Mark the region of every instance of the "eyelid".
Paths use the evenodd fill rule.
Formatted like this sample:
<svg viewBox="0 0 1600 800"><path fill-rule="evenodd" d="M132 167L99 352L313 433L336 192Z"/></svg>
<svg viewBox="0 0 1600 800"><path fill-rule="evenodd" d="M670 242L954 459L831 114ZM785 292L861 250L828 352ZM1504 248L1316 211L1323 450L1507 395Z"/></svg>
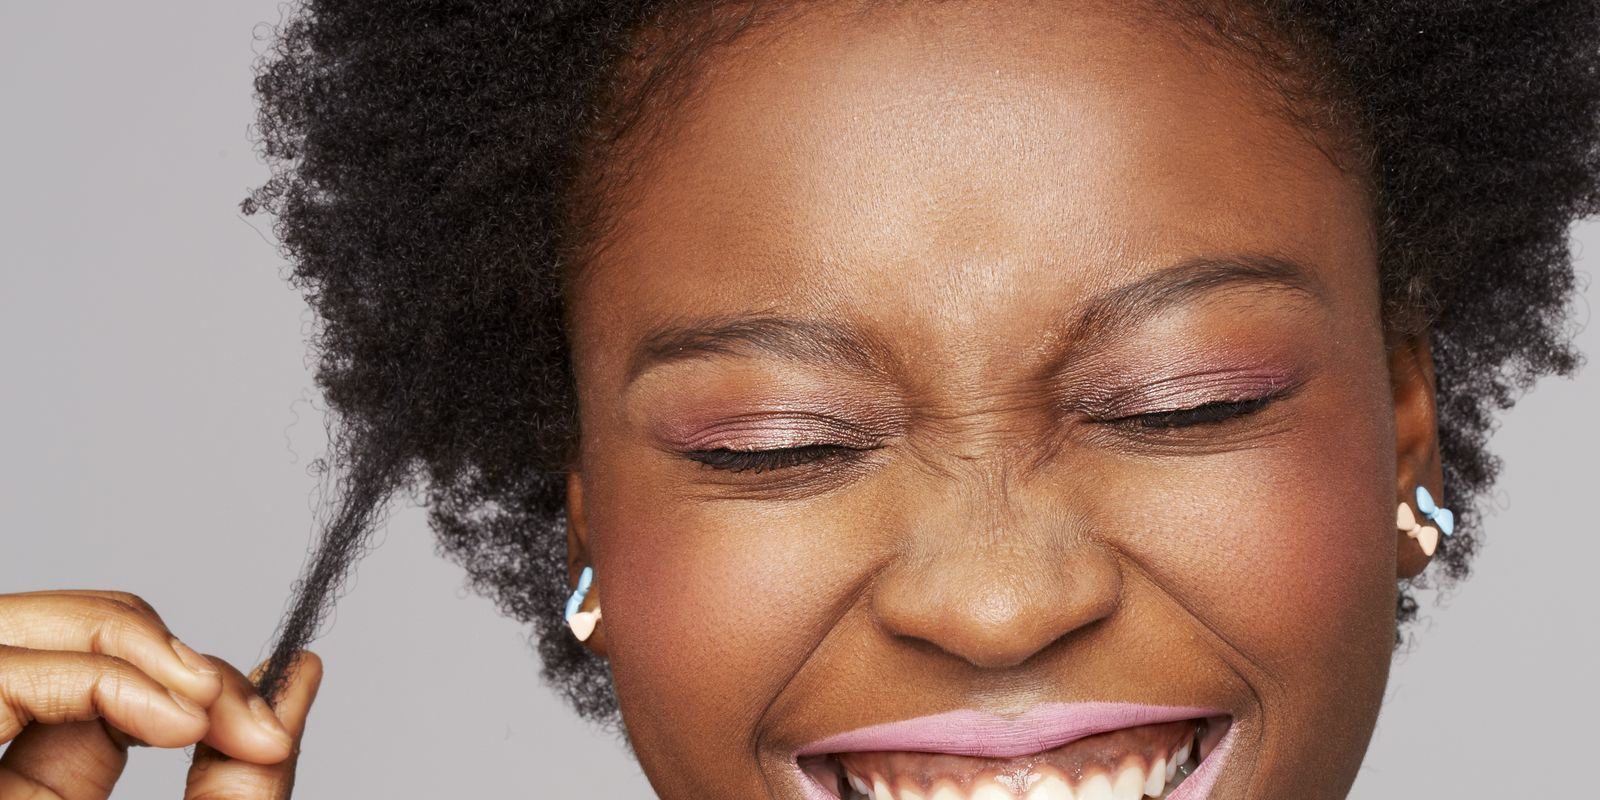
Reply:
<svg viewBox="0 0 1600 800"><path fill-rule="evenodd" d="M1078 412L1093 420L1102 422L1135 417L1181 412L1212 405L1253 402L1266 398L1277 399L1295 391L1304 383L1303 373L1276 371L1230 372L1193 373L1157 379L1129 387L1098 387L1074 399L1073 404Z"/></svg>
<svg viewBox="0 0 1600 800"><path fill-rule="evenodd" d="M724 450L743 451L777 450L819 445L834 445L858 449L873 447L881 441L880 437L851 423L821 414L785 412L760 412L729 417L681 436L669 436L667 440L671 448L683 452Z"/></svg>
<svg viewBox="0 0 1600 800"><path fill-rule="evenodd" d="M1245 432L1259 432L1275 418L1281 420L1280 416L1262 416L1299 391L1299 383L1250 398L1238 400L1205 403L1174 411L1141 413L1116 419L1091 420L1091 425L1112 439L1106 439L1108 444L1114 441L1140 446L1182 445L1182 452L1190 452L1190 447L1205 444L1221 444L1223 440ZM1148 418L1172 414L1180 415L1209 407L1216 408L1218 412L1215 417L1202 411L1198 420L1165 424L1148 424Z"/></svg>
<svg viewBox="0 0 1600 800"><path fill-rule="evenodd" d="M1270 394L1239 400L1227 400L1209 401L1190 406L1137 413L1110 419L1104 422L1128 424L1150 429L1190 427L1207 424L1218 424L1259 411L1281 397L1281 393L1275 392ZM1200 421L1183 424L1140 424L1144 421L1162 418L1174 418L1186 414L1193 414L1206 418Z"/></svg>
<svg viewBox="0 0 1600 800"><path fill-rule="evenodd" d="M1228 406L1242 406L1267 403L1279 398L1288 392L1286 387L1243 394L1229 394L1208 398L1203 398L1152 408L1125 411L1107 419L1131 419L1189 412L1211 407Z"/></svg>

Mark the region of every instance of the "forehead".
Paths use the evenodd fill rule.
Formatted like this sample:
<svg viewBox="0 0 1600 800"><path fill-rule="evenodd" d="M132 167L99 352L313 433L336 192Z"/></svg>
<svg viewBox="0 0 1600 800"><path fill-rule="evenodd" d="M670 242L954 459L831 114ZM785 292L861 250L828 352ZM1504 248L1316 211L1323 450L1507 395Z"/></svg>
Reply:
<svg viewBox="0 0 1600 800"><path fill-rule="evenodd" d="M1368 201L1357 180L1341 172L1303 131L1287 120L1253 74L1152 16L1076 3L909 3L863 13L824 6L743 38L705 59L693 95L676 110L626 189L607 242L574 293L577 351L627 347L629 335L663 319L775 309L805 315L866 318L955 334L963 323L1005 338L1004 321L1054 313L1078 298L1186 259L1223 253L1267 253L1305 263L1335 299L1364 304L1376 289Z"/></svg>

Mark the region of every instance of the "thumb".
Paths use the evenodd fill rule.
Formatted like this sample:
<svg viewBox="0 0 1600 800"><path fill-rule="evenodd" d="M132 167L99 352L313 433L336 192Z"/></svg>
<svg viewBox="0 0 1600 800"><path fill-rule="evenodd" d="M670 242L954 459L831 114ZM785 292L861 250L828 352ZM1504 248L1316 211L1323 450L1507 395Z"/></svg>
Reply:
<svg viewBox="0 0 1600 800"><path fill-rule="evenodd" d="M278 764L264 765L233 759L205 744L198 745L188 776L184 800L288 800L292 791L296 766L309 709L318 692L323 672L321 659L310 651L301 651L289 670L290 679L274 708L295 744L289 756Z"/></svg>

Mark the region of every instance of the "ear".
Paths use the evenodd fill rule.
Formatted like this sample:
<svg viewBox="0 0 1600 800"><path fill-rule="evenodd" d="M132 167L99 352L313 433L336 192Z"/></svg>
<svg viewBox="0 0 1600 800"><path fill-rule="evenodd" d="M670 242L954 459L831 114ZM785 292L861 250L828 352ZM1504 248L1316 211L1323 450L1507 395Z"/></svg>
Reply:
<svg viewBox="0 0 1600 800"><path fill-rule="evenodd" d="M585 566L593 566L588 545L588 532L583 501L582 475L580 471L572 470L567 473L566 495L568 592L576 590L580 574ZM605 621L603 616L588 639L581 644L603 658L606 654L605 633ZM581 609L588 611L599 610L603 579L597 569Z"/></svg>
<svg viewBox="0 0 1600 800"><path fill-rule="evenodd" d="M1413 502L1416 485L1424 485L1436 497L1442 497L1442 465L1439 450L1435 375L1428 334L1424 331L1392 343L1388 352L1395 414L1397 480L1395 502ZM1430 562L1418 542L1396 528L1397 578L1403 579L1418 576Z"/></svg>

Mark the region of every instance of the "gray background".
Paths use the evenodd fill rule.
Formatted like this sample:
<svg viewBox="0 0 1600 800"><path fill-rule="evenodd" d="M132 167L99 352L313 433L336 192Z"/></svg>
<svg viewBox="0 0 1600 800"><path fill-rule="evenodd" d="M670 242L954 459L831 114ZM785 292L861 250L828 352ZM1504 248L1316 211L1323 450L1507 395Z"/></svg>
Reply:
<svg viewBox="0 0 1600 800"><path fill-rule="evenodd" d="M249 146L250 64L262 45L257 23L278 19L277 0L54 3L0 2L0 507L0 592L53 588L120 588L143 594L188 642L246 667L257 662L307 551L317 482L307 468L322 452L324 432L304 353L309 314L281 278L279 256L235 204L265 173ZM1494 444L1508 462L1476 577L1429 610L1415 649L1399 658L1375 741L1353 797L1524 797L1583 791L1593 767L1597 636L1591 569L1600 550L1592 515L1600 437L1600 369L1590 368L1573 381L1548 380L1507 416ZM435 556L420 508L399 507L317 649L328 672L305 742L299 797L649 796L638 769L608 734L580 724L541 684L525 631L464 590L460 568ZM122 798L179 798L186 758L182 752L139 750L115 796ZM1600 258L1600 224L1576 229L1587 276ZM1591 326L1579 338L1586 352L1600 352L1600 335ZM1600 291L1590 287L1579 315L1585 323Z"/></svg>

